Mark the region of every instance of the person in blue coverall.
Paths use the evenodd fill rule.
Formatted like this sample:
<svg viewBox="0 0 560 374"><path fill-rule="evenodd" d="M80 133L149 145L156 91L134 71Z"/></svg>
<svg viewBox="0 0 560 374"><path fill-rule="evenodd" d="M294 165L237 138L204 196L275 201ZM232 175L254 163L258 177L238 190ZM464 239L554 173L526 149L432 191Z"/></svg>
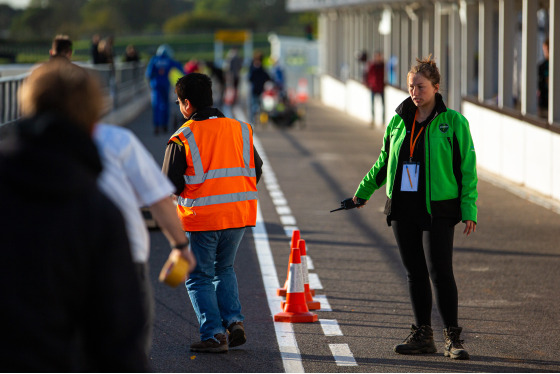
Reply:
<svg viewBox="0 0 560 374"><path fill-rule="evenodd" d="M154 130L155 134L161 132L166 133L169 119L169 94L170 88L169 73L172 68L176 68L184 74L182 64L173 59L173 50L167 45L160 45L157 50L156 55L150 60L146 70L146 77L150 82Z"/></svg>

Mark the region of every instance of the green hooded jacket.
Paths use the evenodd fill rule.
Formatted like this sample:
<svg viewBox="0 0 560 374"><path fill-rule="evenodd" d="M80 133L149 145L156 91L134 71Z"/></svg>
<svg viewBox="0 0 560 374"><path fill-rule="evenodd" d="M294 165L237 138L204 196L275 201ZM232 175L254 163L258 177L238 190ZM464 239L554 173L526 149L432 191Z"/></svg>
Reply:
<svg viewBox="0 0 560 374"><path fill-rule="evenodd" d="M477 223L477 212L476 201L478 196L477 189L476 155L467 119L456 111L447 109L439 92L436 96L436 114L434 118L428 125L424 133L425 147L426 205L428 213L435 217L449 217L464 221L470 220ZM412 127L416 107L409 96L396 110L397 114L392 118L386 129L382 148L378 159L369 172L364 177L355 194L357 197L368 200L374 192L385 184L389 207L392 196L401 146L408 130Z"/></svg>

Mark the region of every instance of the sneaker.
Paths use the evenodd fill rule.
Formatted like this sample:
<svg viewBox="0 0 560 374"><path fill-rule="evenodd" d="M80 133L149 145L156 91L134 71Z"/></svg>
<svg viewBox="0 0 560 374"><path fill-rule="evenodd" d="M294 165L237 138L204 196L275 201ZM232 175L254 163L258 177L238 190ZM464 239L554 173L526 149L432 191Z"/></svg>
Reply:
<svg viewBox="0 0 560 374"><path fill-rule="evenodd" d="M445 357L449 357L453 359L466 360L470 358L468 353L462 345L463 341L464 340L460 340L460 335L462 331L462 327L450 327L443 330L445 344L444 353Z"/></svg>
<svg viewBox="0 0 560 374"><path fill-rule="evenodd" d="M246 337L244 329L243 322L235 322L231 324L230 324L228 328L227 329L229 333L229 337L228 339L229 343L229 347L234 347L239 346L245 343L246 341Z"/></svg>
<svg viewBox="0 0 560 374"><path fill-rule="evenodd" d="M227 338L225 334L217 334L213 336L215 337L196 343L195 343L190 346L190 350L194 352L217 353L227 352L228 350Z"/></svg>
<svg viewBox="0 0 560 374"><path fill-rule="evenodd" d="M419 327L412 325L410 334L402 343L395 346L394 349L395 352L401 354L412 354L433 353L437 352L434 341L433 336L433 332L431 327L427 325L423 325Z"/></svg>

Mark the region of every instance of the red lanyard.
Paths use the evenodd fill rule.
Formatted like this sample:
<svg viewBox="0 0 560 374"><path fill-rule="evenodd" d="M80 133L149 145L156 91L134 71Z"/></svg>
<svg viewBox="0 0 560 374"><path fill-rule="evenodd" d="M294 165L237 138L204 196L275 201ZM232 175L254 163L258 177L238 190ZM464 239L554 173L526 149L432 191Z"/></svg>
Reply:
<svg viewBox="0 0 560 374"><path fill-rule="evenodd" d="M415 127L418 110L417 110L415 114L414 120L411 133L410 146L410 160L412 160L414 151L415 145L424 127L422 127L416 137L415 139L414 137Z"/></svg>

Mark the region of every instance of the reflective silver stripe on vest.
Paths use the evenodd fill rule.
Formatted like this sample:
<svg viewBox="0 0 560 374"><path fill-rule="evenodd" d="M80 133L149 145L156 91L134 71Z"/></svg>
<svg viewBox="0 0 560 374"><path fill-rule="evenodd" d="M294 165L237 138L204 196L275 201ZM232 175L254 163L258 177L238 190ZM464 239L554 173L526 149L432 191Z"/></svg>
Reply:
<svg viewBox="0 0 560 374"><path fill-rule="evenodd" d="M193 199L178 197L178 204L185 207L204 206L227 203L254 200L258 200L258 193L255 191L250 191L248 192L243 192L210 196Z"/></svg>
<svg viewBox="0 0 560 374"><path fill-rule="evenodd" d="M204 173L199 151L198 147L194 138L194 135L189 127L186 127L183 133L188 143L190 150L196 175L203 175Z"/></svg>
<svg viewBox="0 0 560 374"><path fill-rule="evenodd" d="M189 127L186 127L178 132L182 132L187 140L191 153L192 160L195 171L195 175L185 175L184 177L186 185L201 184L207 179L242 176L249 177L256 177L256 173L255 169L250 167L251 150L250 143L250 133L248 125L240 121L238 121L241 126L243 142L243 151L244 167L226 168L210 170L206 173L204 173L199 151L193 134Z"/></svg>

